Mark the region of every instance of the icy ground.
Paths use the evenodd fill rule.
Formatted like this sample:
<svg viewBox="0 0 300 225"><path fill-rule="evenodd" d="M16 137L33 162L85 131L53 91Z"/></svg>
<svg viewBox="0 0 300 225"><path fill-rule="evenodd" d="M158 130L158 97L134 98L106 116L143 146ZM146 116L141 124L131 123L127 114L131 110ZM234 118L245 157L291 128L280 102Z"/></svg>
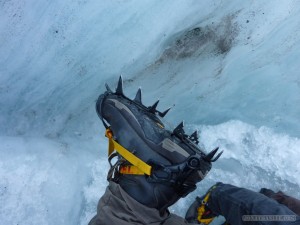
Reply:
<svg viewBox="0 0 300 225"><path fill-rule="evenodd" d="M300 118L300 2L295 0L251 1L225 1L221 0L185 1L168 0L164 1L126 1L44 0L36 1L0 0L0 225L47 225L63 225L86 224L95 213L97 201L105 190L108 165L106 157L107 141L104 137L104 129L95 112L94 105L99 94L103 92L105 82L114 87L120 74L125 78L125 93L132 98L138 87L142 86L144 103L150 105L159 98L161 110L176 104L166 119L172 128L184 119L188 133L199 128L202 148L209 150L217 146L224 150L223 156L216 162L207 178L199 184L198 190L179 202L170 209L181 216L195 196L201 194L216 181L226 182L256 190L265 187L284 191L300 199Z"/></svg>

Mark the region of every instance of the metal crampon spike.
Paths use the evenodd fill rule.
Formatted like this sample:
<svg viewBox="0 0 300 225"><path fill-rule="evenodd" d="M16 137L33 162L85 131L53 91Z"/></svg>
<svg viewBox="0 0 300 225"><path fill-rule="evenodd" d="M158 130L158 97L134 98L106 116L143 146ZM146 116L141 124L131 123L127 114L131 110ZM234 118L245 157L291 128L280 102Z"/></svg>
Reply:
<svg viewBox="0 0 300 225"><path fill-rule="evenodd" d="M210 162L218 150L220 148L218 147L216 148L207 154L204 159L205 159L205 160Z"/></svg>
<svg viewBox="0 0 300 225"><path fill-rule="evenodd" d="M183 129L184 125L184 124L183 120L173 131L173 134L180 134L184 135L184 133L185 133Z"/></svg>
<svg viewBox="0 0 300 225"><path fill-rule="evenodd" d="M119 79L118 84L116 90L116 92L115 93L120 95L124 95L123 90L123 83L122 76L120 76Z"/></svg>
<svg viewBox="0 0 300 225"><path fill-rule="evenodd" d="M155 113L157 110L156 109L159 102L159 100L157 100L153 105L149 107L149 111L153 113Z"/></svg>
<svg viewBox="0 0 300 225"><path fill-rule="evenodd" d="M142 97L141 88L139 88L134 99L135 102L142 104Z"/></svg>
<svg viewBox="0 0 300 225"><path fill-rule="evenodd" d="M204 157L205 160L209 162L214 162L220 157L223 152L222 150L213 160L214 155L217 153L217 152L219 148L218 146L217 148L216 148L209 153Z"/></svg>
<svg viewBox="0 0 300 225"><path fill-rule="evenodd" d="M175 129L175 130L178 129L183 129L184 125L184 121L182 121Z"/></svg>
<svg viewBox="0 0 300 225"><path fill-rule="evenodd" d="M198 131L197 130L191 135L190 136L190 140L194 141L197 145L199 143L198 136Z"/></svg>
<svg viewBox="0 0 300 225"><path fill-rule="evenodd" d="M163 112L158 112L158 115L163 118L169 111L171 108L172 107L169 108Z"/></svg>
<svg viewBox="0 0 300 225"><path fill-rule="evenodd" d="M223 149L215 158L210 161L213 162L214 162L222 155L223 151Z"/></svg>

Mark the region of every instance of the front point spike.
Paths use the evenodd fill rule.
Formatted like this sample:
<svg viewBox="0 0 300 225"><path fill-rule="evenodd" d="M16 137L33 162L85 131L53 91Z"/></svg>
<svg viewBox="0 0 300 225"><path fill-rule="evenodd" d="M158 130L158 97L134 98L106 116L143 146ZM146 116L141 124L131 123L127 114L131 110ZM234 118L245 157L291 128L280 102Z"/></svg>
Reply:
<svg viewBox="0 0 300 225"><path fill-rule="evenodd" d="M114 93L113 92L110 88L108 84L106 82L105 86L108 92Z"/></svg>
<svg viewBox="0 0 300 225"><path fill-rule="evenodd" d="M214 162L222 155L223 151L221 151L215 158L210 161L213 162Z"/></svg>
<svg viewBox="0 0 300 225"><path fill-rule="evenodd" d="M142 104L142 97L141 88L139 88L134 99L134 101L139 103Z"/></svg>
<svg viewBox="0 0 300 225"><path fill-rule="evenodd" d="M218 150L220 148L218 147L216 148L206 155L204 158L206 161L211 162L212 159Z"/></svg>
<svg viewBox="0 0 300 225"><path fill-rule="evenodd" d="M123 83L122 76L120 76L119 79L118 84L116 90L116 94L123 95Z"/></svg>

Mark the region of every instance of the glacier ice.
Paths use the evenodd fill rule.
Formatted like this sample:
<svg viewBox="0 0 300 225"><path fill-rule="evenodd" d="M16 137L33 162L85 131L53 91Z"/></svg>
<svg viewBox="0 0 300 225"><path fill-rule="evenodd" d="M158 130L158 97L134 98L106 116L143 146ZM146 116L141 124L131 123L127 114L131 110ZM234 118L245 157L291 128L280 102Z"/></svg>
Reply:
<svg viewBox="0 0 300 225"><path fill-rule="evenodd" d="M30 1L0 0L0 212L0 224L86 224L95 212L97 201L105 190L108 166L106 159L107 141L104 137L104 130L94 110L95 101L104 88L105 82L115 85L120 74L124 74L126 95L133 97L139 85L143 90L143 103L151 105L157 98L161 98L159 110L175 105L166 118L171 128L183 119L192 131L199 128L202 147L208 149L218 146L225 151L206 179L199 184L198 190L172 207L172 211L181 215L196 195L201 194L216 181L228 182L255 190L261 187L271 187L276 190L280 189L299 198L300 181L298 177L300 170L299 156L300 110L299 80L300 30L299 16L300 4L296 1L235 1L225 2L220 0L204 1L94 1L77 0L55 1Z"/></svg>

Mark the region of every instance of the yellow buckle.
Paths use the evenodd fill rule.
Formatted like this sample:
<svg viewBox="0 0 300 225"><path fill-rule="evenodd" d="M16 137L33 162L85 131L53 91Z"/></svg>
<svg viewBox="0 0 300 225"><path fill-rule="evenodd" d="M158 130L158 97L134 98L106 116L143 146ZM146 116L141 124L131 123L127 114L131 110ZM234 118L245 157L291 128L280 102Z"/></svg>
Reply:
<svg viewBox="0 0 300 225"><path fill-rule="evenodd" d="M202 217L205 211L205 207L208 201L212 190L216 188L216 185L212 187L206 195L202 201L201 205L198 209L198 216L197 218L200 223L206 224L206 225L211 223L213 221L214 217L210 218L204 219Z"/></svg>

